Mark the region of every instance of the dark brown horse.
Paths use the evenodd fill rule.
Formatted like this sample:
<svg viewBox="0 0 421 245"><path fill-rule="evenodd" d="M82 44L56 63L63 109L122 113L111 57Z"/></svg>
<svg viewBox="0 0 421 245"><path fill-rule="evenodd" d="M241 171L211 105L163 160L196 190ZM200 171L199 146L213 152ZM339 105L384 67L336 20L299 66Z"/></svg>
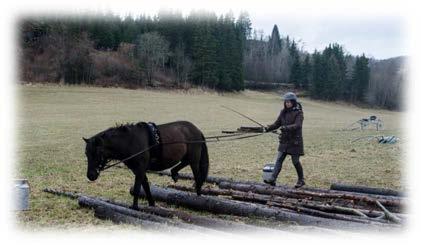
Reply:
<svg viewBox="0 0 421 245"><path fill-rule="evenodd" d="M150 206L154 206L154 201L151 195L150 189L146 173L147 170L156 171L160 171L171 168L172 177L174 181L177 181L178 175L178 171L190 164L195 180L195 186L197 194L200 195L201 188L207 177L209 165L207 148L203 134L196 126L189 122L185 121L178 121L156 126L160 133L160 143L157 147L152 147L155 143L149 127L147 123L141 122L134 124L128 124L115 127L103 131L88 139L83 138L86 143L86 149L85 153L88 160L87 176L89 180L95 181L109 160L122 160L135 176L134 189L134 196L132 208L138 209L138 199L142 185ZM144 151L142 154L135 155L135 154ZM127 160L124 160L134 155L135 156Z"/></svg>

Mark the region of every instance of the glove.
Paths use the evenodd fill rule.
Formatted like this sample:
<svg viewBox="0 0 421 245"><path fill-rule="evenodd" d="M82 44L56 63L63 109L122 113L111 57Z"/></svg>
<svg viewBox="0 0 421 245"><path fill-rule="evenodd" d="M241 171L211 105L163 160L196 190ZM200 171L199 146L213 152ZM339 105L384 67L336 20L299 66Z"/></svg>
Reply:
<svg viewBox="0 0 421 245"><path fill-rule="evenodd" d="M282 132L286 131L286 126L282 126L279 128Z"/></svg>

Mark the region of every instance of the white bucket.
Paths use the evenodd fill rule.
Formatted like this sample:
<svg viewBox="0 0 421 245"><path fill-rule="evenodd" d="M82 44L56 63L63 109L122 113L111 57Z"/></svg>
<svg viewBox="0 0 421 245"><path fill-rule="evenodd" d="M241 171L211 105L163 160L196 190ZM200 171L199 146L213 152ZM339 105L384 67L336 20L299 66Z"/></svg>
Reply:
<svg viewBox="0 0 421 245"><path fill-rule="evenodd" d="M28 180L24 179L16 179L18 180L14 180L14 188L13 192L15 204L14 202L14 210L24 211L25 210L29 210L29 199L30 189L29 185Z"/></svg>
<svg viewBox="0 0 421 245"><path fill-rule="evenodd" d="M263 180L269 181L271 179L274 168L274 164L266 164L263 169L262 172L263 170Z"/></svg>

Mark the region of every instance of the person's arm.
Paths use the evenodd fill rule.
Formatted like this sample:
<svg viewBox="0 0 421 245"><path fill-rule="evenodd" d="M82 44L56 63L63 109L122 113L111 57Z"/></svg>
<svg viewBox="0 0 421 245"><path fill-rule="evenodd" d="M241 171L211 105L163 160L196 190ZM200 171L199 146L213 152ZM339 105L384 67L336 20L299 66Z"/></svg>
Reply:
<svg viewBox="0 0 421 245"><path fill-rule="evenodd" d="M274 123L267 126L265 129L267 132L270 131L272 131L280 127L281 125L281 112L278 117Z"/></svg>
<svg viewBox="0 0 421 245"><path fill-rule="evenodd" d="M300 129L302 127L303 119L303 112L301 111L296 115L295 120L293 124L287 125L285 126L285 130L289 131L294 130Z"/></svg>

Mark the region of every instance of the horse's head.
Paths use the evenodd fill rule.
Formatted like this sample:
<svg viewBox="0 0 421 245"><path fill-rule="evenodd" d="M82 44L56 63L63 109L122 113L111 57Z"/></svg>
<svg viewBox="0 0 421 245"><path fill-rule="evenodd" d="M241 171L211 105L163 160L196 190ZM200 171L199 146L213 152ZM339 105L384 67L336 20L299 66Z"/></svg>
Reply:
<svg viewBox="0 0 421 245"><path fill-rule="evenodd" d="M98 177L103 167L105 167L106 162L106 158L104 155L104 140L99 136L95 136L93 137L88 139L84 138L83 139L86 143L85 153L87 157L88 163L87 174L87 178L91 181L95 181Z"/></svg>

